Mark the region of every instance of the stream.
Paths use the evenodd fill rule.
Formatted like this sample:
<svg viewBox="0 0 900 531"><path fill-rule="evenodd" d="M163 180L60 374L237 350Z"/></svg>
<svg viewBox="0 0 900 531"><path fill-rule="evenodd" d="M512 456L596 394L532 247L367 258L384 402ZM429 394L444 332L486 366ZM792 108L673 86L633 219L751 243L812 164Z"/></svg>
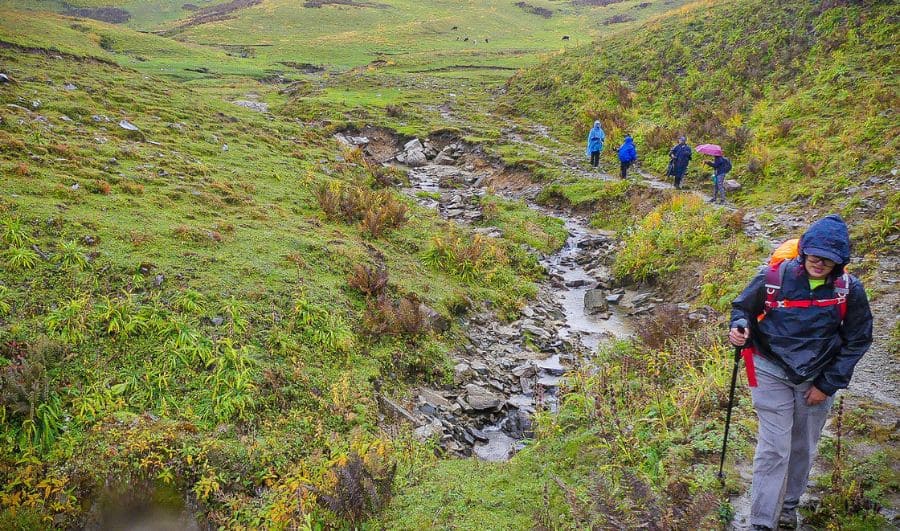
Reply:
<svg viewBox="0 0 900 531"><path fill-rule="evenodd" d="M522 309L520 319L504 324L489 308L473 309L461 322L470 343L452 355L455 385L445 389L419 388L412 408L382 398L384 408L417 425L415 433L421 440L437 438L446 453L492 461L507 461L532 435L531 416L538 410L555 411L565 374L576 367L581 358L607 340L625 338L633 335L632 316L654 308L650 293L639 293L616 286L609 268L618 245L614 233L592 229L585 220L526 202L531 208L564 221L569 237L559 251L539 258L547 273L534 300ZM409 184L400 190L423 206L437 210L440 216L488 237L503 237L502 228L484 225L480 202L492 179L505 168L488 160L478 147L447 138L414 139L401 146L395 137L373 127L357 136L337 135L339 142L360 147L369 158L405 170ZM507 193L507 199L524 199Z"/></svg>

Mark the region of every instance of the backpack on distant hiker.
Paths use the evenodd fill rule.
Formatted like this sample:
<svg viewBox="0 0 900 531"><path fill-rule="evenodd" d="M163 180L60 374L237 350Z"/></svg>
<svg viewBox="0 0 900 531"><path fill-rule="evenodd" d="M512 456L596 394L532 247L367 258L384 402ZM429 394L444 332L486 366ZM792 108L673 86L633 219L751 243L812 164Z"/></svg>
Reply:
<svg viewBox="0 0 900 531"><path fill-rule="evenodd" d="M723 156L722 158L724 163L721 174L724 175L730 172L732 168L732 164L729 158Z"/></svg>
<svg viewBox="0 0 900 531"><path fill-rule="evenodd" d="M765 307L762 313L757 317L757 321L761 321L775 308L800 308L821 307L837 305L841 321L843 322L847 311L847 297L849 293L849 276L845 269L841 276L834 280L835 298L829 299L790 300L786 299L779 299L787 262L799 256L799 239L792 239L784 242L774 251L765 268L766 279L765 277L766 296Z"/></svg>

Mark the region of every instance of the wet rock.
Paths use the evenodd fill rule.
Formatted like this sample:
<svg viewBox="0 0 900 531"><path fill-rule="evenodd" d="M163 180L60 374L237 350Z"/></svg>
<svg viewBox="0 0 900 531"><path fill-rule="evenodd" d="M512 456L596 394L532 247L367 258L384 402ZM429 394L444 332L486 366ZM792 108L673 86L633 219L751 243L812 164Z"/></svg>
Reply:
<svg viewBox="0 0 900 531"><path fill-rule="evenodd" d="M563 285L570 288L577 288L582 287L588 285L590 281L583 279L577 279L575 280L568 281Z"/></svg>
<svg viewBox="0 0 900 531"><path fill-rule="evenodd" d="M546 330L530 324L522 326L522 331L527 332L533 336L540 339L549 339L552 335Z"/></svg>
<svg viewBox="0 0 900 531"><path fill-rule="evenodd" d="M427 158L423 150L412 150L405 153L405 163L410 166L415 167L419 167L423 166L427 164Z"/></svg>
<svg viewBox="0 0 900 531"><path fill-rule="evenodd" d="M621 293L612 293L614 294L607 295L606 298L606 302L609 304L619 304L619 303L622 299L624 295Z"/></svg>
<svg viewBox="0 0 900 531"><path fill-rule="evenodd" d="M557 355L537 362L537 367L549 374L559 376L565 373L567 369L560 363L560 357Z"/></svg>
<svg viewBox="0 0 900 531"><path fill-rule="evenodd" d="M733 179L727 179L724 183L724 187L727 192L734 192L739 190L742 188L741 184L737 181Z"/></svg>
<svg viewBox="0 0 900 531"><path fill-rule="evenodd" d="M440 165L451 166L456 164L456 160L442 152L436 155L434 159L434 163Z"/></svg>
<svg viewBox="0 0 900 531"><path fill-rule="evenodd" d="M420 313L422 314L428 327L433 330L439 332L446 332L450 327L450 322L438 312L430 307L423 303L420 303L419 308Z"/></svg>
<svg viewBox="0 0 900 531"><path fill-rule="evenodd" d="M525 395L514 395L509 397L507 401L507 405L519 409L529 412L534 412L534 399Z"/></svg>
<svg viewBox="0 0 900 531"><path fill-rule="evenodd" d="M480 386L475 384L468 384L466 387L466 402L470 409L478 411L491 410L498 410L506 401L500 396L491 392Z"/></svg>
<svg viewBox="0 0 900 531"><path fill-rule="evenodd" d="M432 422L419 427L414 430L414 434L417 439L423 442L435 436L443 435L443 427L440 421L435 418Z"/></svg>
<svg viewBox="0 0 900 531"><path fill-rule="evenodd" d="M530 363L526 363L513 368L510 372L515 376L519 378L524 377L530 377L535 375L536 371L535 367Z"/></svg>
<svg viewBox="0 0 900 531"><path fill-rule="evenodd" d="M461 382L466 380L474 376L475 374L470 365L466 363L462 362L455 365L454 368L454 378L456 382Z"/></svg>
<svg viewBox="0 0 900 531"><path fill-rule="evenodd" d="M516 439L521 439L533 436L532 421L526 412L522 410L516 409L509 412L506 419L503 421L502 426L504 432Z"/></svg>
<svg viewBox="0 0 900 531"><path fill-rule="evenodd" d="M544 375L539 377L537 383L544 387L558 387L562 379L561 377L557 376L548 375Z"/></svg>
<svg viewBox="0 0 900 531"><path fill-rule="evenodd" d="M419 389L418 397L420 402L435 407L449 409L452 403L436 391L425 387Z"/></svg>
<svg viewBox="0 0 900 531"><path fill-rule="evenodd" d="M424 151L424 147L421 142L418 138L413 138L415 139L409 141L405 143L403 148L405 152L416 151Z"/></svg>
<svg viewBox="0 0 900 531"><path fill-rule="evenodd" d="M233 104L249 109L253 111L264 113L268 112L269 108L267 103L257 101L243 100L237 100L232 102Z"/></svg>
<svg viewBox="0 0 900 531"><path fill-rule="evenodd" d="M480 442L489 442L489 437L484 432L476 428L472 427L468 427L466 430L474 439Z"/></svg>
<svg viewBox="0 0 900 531"><path fill-rule="evenodd" d="M592 314L595 313L606 312L608 309L608 305L604 290L599 289L593 289L586 292L584 298L584 305L585 311Z"/></svg>
<svg viewBox="0 0 900 531"><path fill-rule="evenodd" d="M136 126L129 121L122 119L124 120L120 120L118 124L120 128L133 132L138 132L141 130Z"/></svg>

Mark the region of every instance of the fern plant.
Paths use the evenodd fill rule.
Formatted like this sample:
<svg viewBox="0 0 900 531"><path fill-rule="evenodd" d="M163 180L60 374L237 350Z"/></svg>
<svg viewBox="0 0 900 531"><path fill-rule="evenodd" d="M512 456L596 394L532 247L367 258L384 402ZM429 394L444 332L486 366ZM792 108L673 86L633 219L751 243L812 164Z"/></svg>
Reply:
<svg viewBox="0 0 900 531"><path fill-rule="evenodd" d="M70 345L78 345L86 339L88 317L89 299L85 296L73 298L51 311L45 318L44 323L48 331Z"/></svg>
<svg viewBox="0 0 900 531"><path fill-rule="evenodd" d="M21 220L14 218L5 218L0 223L2 226L2 237L4 242L11 247L22 247L31 242L31 239L21 221Z"/></svg>
<svg viewBox="0 0 900 531"><path fill-rule="evenodd" d="M24 247L14 246L6 250L4 254L7 267L14 271L24 271L34 269L38 263L38 257L32 250Z"/></svg>
<svg viewBox="0 0 900 531"><path fill-rule="evenodd" d="M195 315L202 315L206 310L207 301L204 295L197 291L190 289L186 289L176 295L172 300L174 307L184 313Z"/></svg>
<svg viewBox="0 0 900 531"><path fill-rule="evenodd" d="M79 271L86 269L88 264L87 260L82 250L76 241L69 241L61 244L58 252L56 258L57 263L64 269L73 269Z"/></svg>

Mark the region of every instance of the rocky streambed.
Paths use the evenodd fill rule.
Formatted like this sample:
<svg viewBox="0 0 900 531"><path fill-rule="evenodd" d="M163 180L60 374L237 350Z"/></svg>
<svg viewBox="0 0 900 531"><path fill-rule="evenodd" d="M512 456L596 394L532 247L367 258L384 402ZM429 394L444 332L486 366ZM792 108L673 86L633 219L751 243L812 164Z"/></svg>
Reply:
<svg viewBox="0 0 900 531"><path fill-rule="evenodd" d="M551 212L533 204L532 207L563 219L570 236L561 250L541 258L548 278L540 284L537 296L514 322L504 323L488 308L470 313L462 323L469 343L453 354L455 384L447 388L418 388L412 405L402 405L383 396L384 408L416 425L415 432L420 439L436 438L445 452L462 456L475 455L487 461L506 461L532 432L531 416L538 410L555 410L565 374L577 366L582 356L605 340L631 336L633 316L651 310L658 301L651 293L642 293L616 286L609 269L618 244L613 233L589 229L586 220L561 212ZM445 218L467 226L478 224L483 218L479 200L491 179L505 170L499 163L489 161L479 148L450 138L415 139L402 143L384 130L374 129L351 135L338 135L338 141L360 147L369 158L406 169L410 184L402 190L427 207L435 208ZM503 237L502 229L490 226L474 226L474 231L492 237Z"/></svg>

